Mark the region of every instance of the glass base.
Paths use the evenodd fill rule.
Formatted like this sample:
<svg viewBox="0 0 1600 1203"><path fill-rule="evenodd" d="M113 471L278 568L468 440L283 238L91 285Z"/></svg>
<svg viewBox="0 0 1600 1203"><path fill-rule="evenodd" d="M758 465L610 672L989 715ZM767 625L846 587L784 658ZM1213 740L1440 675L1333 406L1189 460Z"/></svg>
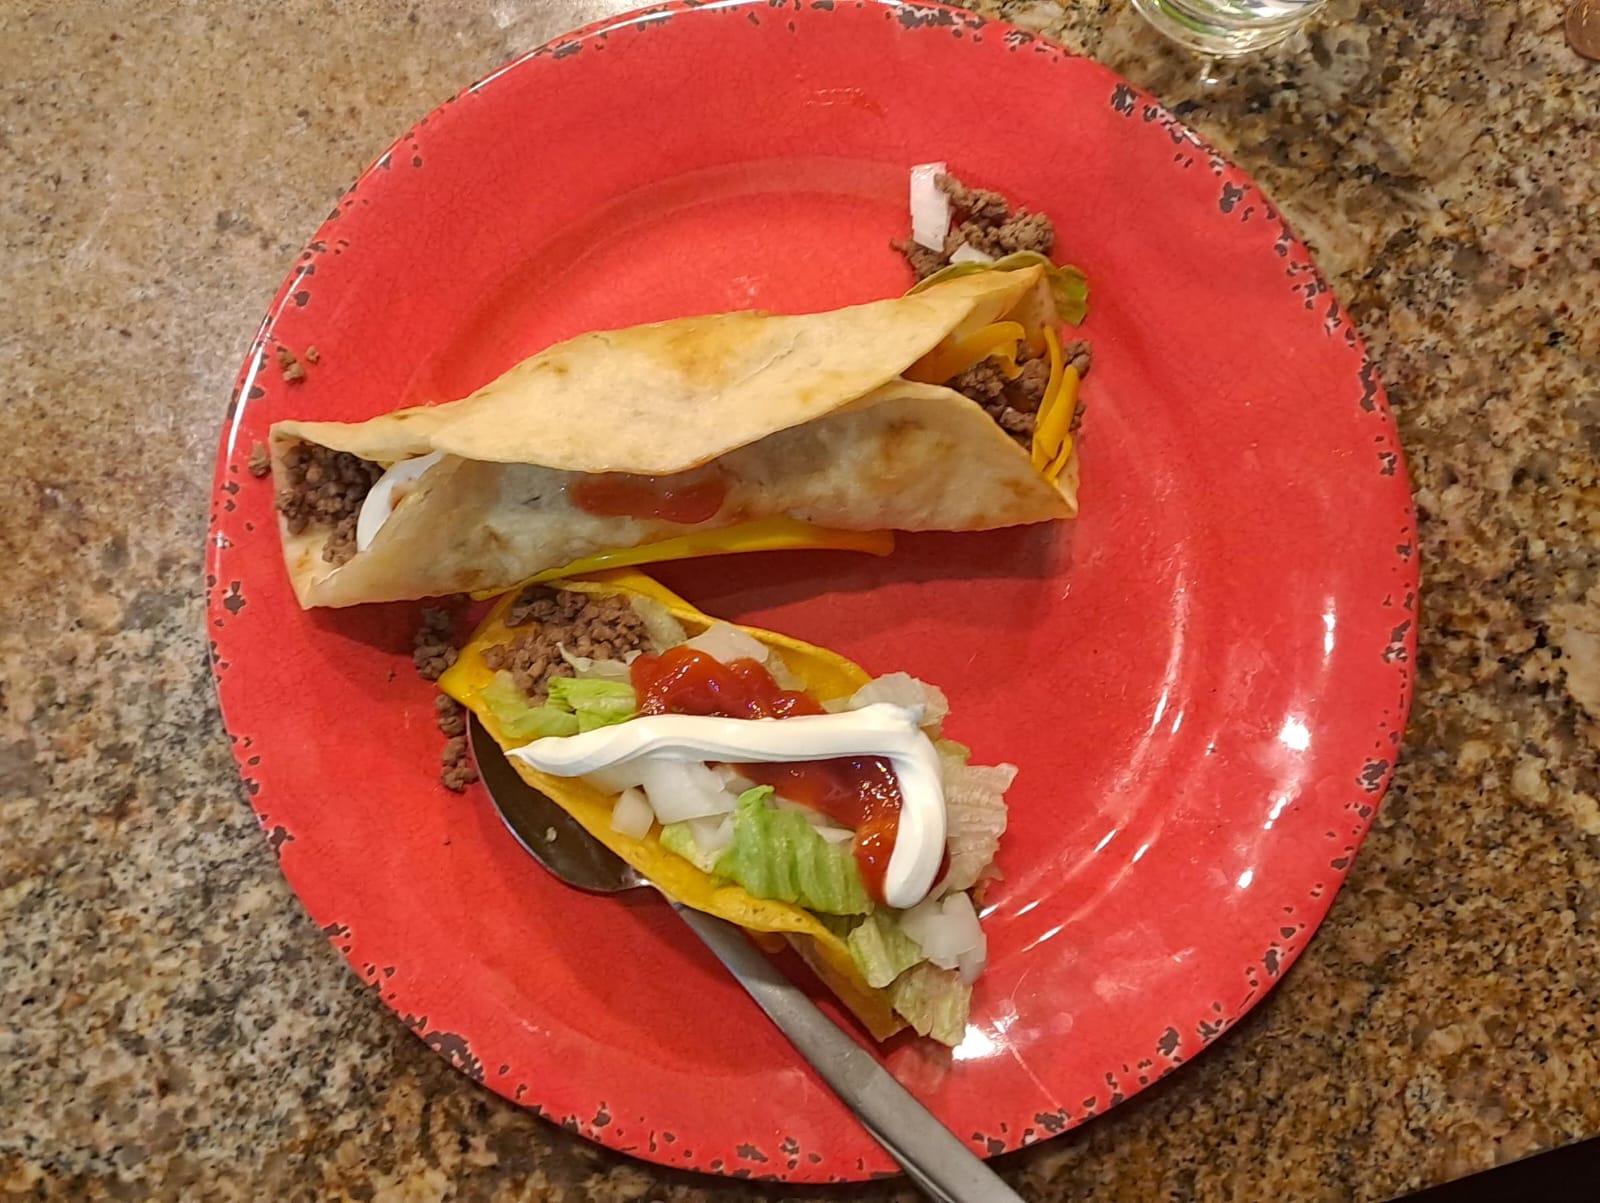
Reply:
<svg viewBox="0 0 1600 1203"><path fill-rule="evenodd" d="M1278 43L1295 31L1321 6L1321 2L1263 4L1263 8L1278 9L1277 13L1253 10L1240 3L1220 3L1215 0L1132 0L1134 6L1158 31L1182 46L1210 56L1225 56L1249 53Z"/></svg>

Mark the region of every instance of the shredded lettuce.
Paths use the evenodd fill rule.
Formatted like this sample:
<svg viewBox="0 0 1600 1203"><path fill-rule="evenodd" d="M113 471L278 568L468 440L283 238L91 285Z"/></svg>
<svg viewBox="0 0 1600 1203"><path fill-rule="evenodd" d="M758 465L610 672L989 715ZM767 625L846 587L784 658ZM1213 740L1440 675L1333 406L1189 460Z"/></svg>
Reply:
<svg viewBox="0 0 1600 1203"><path fill-rule="evenodd" d="M775 790L761 785L744 792L737 801L732 844L719 856L714 869L715 875L735 882L756 897L782 900L818 912L833 914L866 914L873 909L849 844L831 845L799 812L771 809L766 803Z"/></svg>
<svg viewBox="0 0 1600 1203"><path fill-rule="evenodd" d="M1049 258L1035 251L1017 251L987 263L975 262L952 263L927 277L911 289L909 293L916 293L938 282L983 271L1008 271L1035 265L1043 266L1060 319L1075 326L1083 321L1087 312L1088 282L1083 272L1075 266L1054 264Z"/></svg>
<svg viewBox="0 0 1600 1203"><path fill-rule="evenodd" d="M662 847L695 865L704 872L714 875L720 853L707 853L695 838L688 820L664 825L659 836Z"/></svg>
<svg viewBox="0 0 1600 1203"><path fill-rule="evenodd" d="M544 705L535 708L517 686L510 672L499 671L480 692L479 697L490 711L496 726L506 739L520 742L550 736L566 736L578 733L580 726L578 717L569 709Z"/></svg>
<svg viewBox="0 0 1600 1203"><path fill-rule="evenodd" d="M895 915L881 909L875 911L851 929L846 939L852 958L868 984L875 988L887 987L901 974L925 958L922 948L904 931Z"/></svg>
<svg viewBox="0 0 1600 1203"><path fill-rule="evenodd" d="M993 868L993 861L1007 823L1007 810L1004 795L1016 776L1015 765L973 766L965 763L965 755L958 756L941 746L941 765L945 800L949 870L942 884L945 893L968 890L985 876L999 876Z"/></svg>
<svg viewBox="0 0 1600 1203"><path fill-rule="evenodd" d="M586 731L626 721L637 713L637 697L631 685L623 682L596 678L584 679L557 677L549 681L549 706L575 713L579 731Z"/></svg>
<svg viewBox="0 0 1600 1203"><path fill-rule="evenodd" d="M971 989L956 971L941 969L929 962L924 961L903 972L889 987L890 1000L895 1010L922 1036L929 1036L953 1048L963 1041L970 1005Z"/></svg>
<svg viewBox="0 0 1600 1203"><path fill-rule="evenodd" d="M846 704L847 709L853 710L877 703L887 703L912 708L921 707L923 714L921 727L936 734L949 712L948 698L939 687L922 681L903 672L895 672L874 678L851 695Z"/></svg>

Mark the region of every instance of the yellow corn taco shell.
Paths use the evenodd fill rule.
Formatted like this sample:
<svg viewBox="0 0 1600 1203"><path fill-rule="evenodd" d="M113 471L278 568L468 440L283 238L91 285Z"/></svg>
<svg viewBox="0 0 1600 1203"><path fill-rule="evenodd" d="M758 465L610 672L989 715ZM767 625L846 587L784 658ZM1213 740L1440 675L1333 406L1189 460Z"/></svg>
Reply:
<svg viewBox="0 0 1600 1203"><path fill-rule="evenodd" d="M280 420L269 438L276 488L289 485L284 453L301 441L385 465L438 451L444 457L423 475L365 549L339 565L326 560L327 527L281 532L287 568L301 606L337 606L465 592L496 592L541 574L566 577L601 568L689 555L790 546L854 547L885 553L887 530L984 530L1069 517L1076 513L1076 475L1065 407L1047 445L1022 448L970 399L941 384L971 364L1053 330L1054 312L1043 268L1036 266L952 278L903 297L808 316L733 312L584 335L546 349L462 400L390 413L357 423ZM715 480L726 495L712 518L693 523L590 513L577 504L575 486L612 474L694 482Z"/></svg>
<svg viewBox="0 0 1600 1203"><path fill-rule="evenodd" d="M680 903L733 922L757 935L783 936L879 1041L906 1026L892 1009L886 991L870 988L862 979L844 941L803 908L779 901L756 898L737 885L720 884L694 865L661 847L658 827L641 839L618 834L610 825L614 798L580 780L550 776L514 759L510 762L529 784L555 801L600 841ZM478 696L495 675L481 660L484 649L509 640L516 633L501 621L515 594L510 592L490 612L452 666L439 680L440 688L467 707L503 747L516 746L497 729L493 714ZM778 634L754 628L742 628L773 650L809 693L822 700L848 696L871 679L863 669L830 651ZM585 593L642 595L661 604L693 635L714 621L649 577L623 569L582 579L562 579L557 587Z"/></svg>

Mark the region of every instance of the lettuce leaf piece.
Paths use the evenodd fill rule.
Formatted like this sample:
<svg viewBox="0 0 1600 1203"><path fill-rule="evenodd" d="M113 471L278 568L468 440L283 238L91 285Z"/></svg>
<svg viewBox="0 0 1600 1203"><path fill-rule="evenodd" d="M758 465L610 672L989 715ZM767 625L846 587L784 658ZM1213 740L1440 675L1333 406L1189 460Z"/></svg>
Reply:
<svg viewBox="0 0 1600 1203"><path fill-rule="evenodd" d="M970 1006L971 988L963 982L958 971L941 969L929 962L923 961L902 973L889 987L890 999L895 1010L922 1036L927 1036L954 1048L963 1040Z"/></svg>
<svg viewBox="0 0 1600 1203"><path fill-rule="evenodd" d="M1060 319L1074 326L1081 324L1087 314L1088 282L1084 272L1072 265L1055 265L1049 258L1035 251L1017 251L988 262L967 262L950 264L927 277L912 288L908 295L922 290L938 282L983 271L1008 271L1035 265L1045 266L1047 279Z"/></svg>
<svg viewBox="0 0 1600 1203"><path fill-rule="evenodd" d="M667 850L688 861L704 872L714 874L720 853L707 853L695 838L688 821L681 821L662 826L659 837L661 845Z"/></svg>
<svg viewBox="0 0 1600 1203"><path fill-rule="evenodd" d="M846 940L852 958L869 985L875 988L887 987L905 971L925 959L923 950L903 929L894 916L881 909L875 911L850 930Z"/></svg>
<svg viewBox="0 0 1600 1203"><path fill-rule="evenodd" d="M631 685L623 682L594 678L584 679L557 677L549 681L549 706L575 713L579 731L587 731L625 721L637 713L637 696Z"/></svg>
<svg viewBox="0 0 1600 1203"><path fill-rule="evenodd" d="M975 766L940 747L942 780L945 798L949 868L943 884L943 893L968 890L985 876L999 876L993 867L993 861L1007 823L1008 813L1004 795L1014 780L1018 770L1013 765Z"/></svg>
<svg viewBox="0 0 1600 1203"><path fill-rule="evenodd" d="M722 852L715 866L715 875L735 882L755 897L782 900L818 912L837 915L868 913L873 909L849 844L833 845L819 835L804 815L796 811L771 809L766 802L775 792L770 786L758 786L742 793L736 807L732 844Z"/></svg>
<svg viewBox="0 0 1600 1203"><path fill-rule="evenodd" d="M509 672L501 671L478 694L488 708L504 738L520 742L551 736L566 736L578 733L580 727L579 718L568 709L548 705L532 706Z"/></svg>

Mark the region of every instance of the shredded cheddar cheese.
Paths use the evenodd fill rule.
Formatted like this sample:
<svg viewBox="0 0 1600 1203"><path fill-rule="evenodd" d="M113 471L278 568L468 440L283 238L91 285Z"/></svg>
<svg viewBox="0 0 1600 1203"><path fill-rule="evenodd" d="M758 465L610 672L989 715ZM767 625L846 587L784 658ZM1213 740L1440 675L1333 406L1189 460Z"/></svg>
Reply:
<svg viewBox="0 0 1600 1203"><path fill-rule="evenodd" d="M816 549L860 551L876 555L888 555L894 548L894 535L887 531L848 531L818 526L790 518L777 517L758 520L716 530L692 532L655 543L603 552L536 574L514 587L645 564L715 555L769 550ZM473 594L478 599L498 595L502 590L494 589Z"/></svg>
<svg viewBox="0 0 1600 1203"><path fill-rule="evenodd" d="M970 334L938 347L920 359L904 372L904 378L918 382L936 384L945 383L991 356L1001 356L1003 373L1011 380L1021 371L1016 362L1017 345L1028 336L1024 326L1016 321L998 321L981 327Z"/></svg>

